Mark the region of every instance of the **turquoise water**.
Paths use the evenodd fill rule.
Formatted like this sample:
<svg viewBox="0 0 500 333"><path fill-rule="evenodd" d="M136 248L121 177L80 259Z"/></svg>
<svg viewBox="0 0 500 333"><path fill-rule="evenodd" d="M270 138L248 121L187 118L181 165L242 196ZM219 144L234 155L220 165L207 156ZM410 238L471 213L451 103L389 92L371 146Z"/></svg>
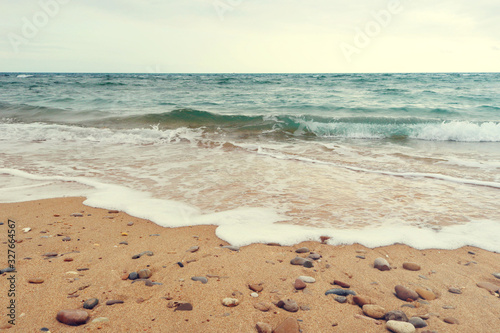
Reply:
<svg viewBox="0 0 500 333"><path fill-rule="evenodd" d="M218 224L218 236L238 245L260 242L293 243L330 234L332 244L359 242L371 247L399 242L419 248L452 248L468 244L499 251L500 245L494 236L500 233L500 73L412 74L68 74L3 73L0 77L0 203L52 197L81 195L88 197L88 205L123 210L165 226Z"/></svg>

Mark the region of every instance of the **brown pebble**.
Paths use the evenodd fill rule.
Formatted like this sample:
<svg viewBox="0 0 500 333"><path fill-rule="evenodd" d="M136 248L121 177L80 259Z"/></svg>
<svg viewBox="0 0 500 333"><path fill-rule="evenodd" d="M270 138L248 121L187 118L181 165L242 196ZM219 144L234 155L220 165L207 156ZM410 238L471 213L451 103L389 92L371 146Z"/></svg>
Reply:
<svg viewBox="0 0 500 333"><path fill-rule="evenodd" d="M431 291L429 291L425 289L421 288L417 288L415 291L420 297L424 299L429 301L432 300L436 299L436 295Z"/></svg>
<svg viewBox="0 0 500 333"><path fill-rule="evenodd" d="M273 332L272 327L270 324L262 322L257 322L256 327L257 332L260 333L271 333Z"/></svg>
<svg viewBox="0 0 500 333"><path fill-rule="evenodd" d="M420 265L417 264L412 262L407 262L403 263L403 268L407 270L414 271L419 271L421 269Z"/></svg>
<svg viewBox="0 0 500 333"><path fill-rule="evenodd" d="M251 284L247 287L252 290L256 292L261 292L263 290L263 286L259 284Z"/></svg>
<svg viewBox="0 0 500 333"><path fill-rule="evenodd" d="M192 304L188 303L180 303L175 309L174 311L192 311L193 309L193 308Z"/></svg>
<svg viewBox="0 0 500 333"><path fill-rule="evenodd" d="M269 311L272 307L272 304L268 302L259 302L254 304L254 308L260 311L265 312Z"/></svg>
<svg viewBox="0 0 500 333"><path fill-rule="evenodd" d="M454 324L458 325L459 323L459 322L456 318L452 317L447 317L443 319L443 321L449 324Z"/></svg>
<svg viewBox="0 0 500 333"><path fill-rule="evenodd" d="M111 214L115 214L120 212L117 210L109 210L108 213Z"/></svg>
<svg viewBox="0 0 500 333"><path fill-rule="evenodd" d="M373 304L374 302L368 297L366 297L357 295L353 297L353 303L361 307L368 304Z"/></svg>
<svg viewBox="0 0 500 333"><path fill-rule="evenodd" d="M127 280L129 276L129 274L128 273L124 273L121 277L121 280Z"/></svg>
<svg viewBox="0 0 500 333"><path fill-rule="evenodd" d="M121 304L125 302L121 300L108 300L106 303L106 305L108 305Z"/></svg>
<svg viewBox="0 0 500 333"><path fill-rule="evenodd" d="M88 318L89 318L89 314L86 311L82 310L62 310L57 313L56 319L60 322L67 325L75 326L85 324Z"/></svg>
<svg viewBox="0 0 500 333"><path fill-rule="evenodd" d="M296 279L294 283L294 287L296 290L300 290L305 289L307 285L306 284L305 282L300 279Z"/></svg>
<svg viewBox="0 0 500 333"><path fill-rule="evenodd" d="M283 321L273 332L274 333L298 333L300 332L299 325L296 319L292 317L289 317Z"/></svg>
<svg viewBox="0 0 500 333"><path fill-rule="evenodd" d="M477 283L477 286L484 289L488 290L491 293L498 292L500 289L500 287L492 283L488 282L479 282L481 283Z"/></svg>
<svg viewBox="0 0 500 333"><path fill-rule="evenodd" d="M334 280L333 284L336 285L338 285L342 287L343 288L350 288L350 284L337 280Z"/></svg>
<svg viewBox="0 0 500 333"><path fill-rule="evenodd" d="M34 279L29 279L28 282L32 284L41 284L45 281L43 279L39 278L32 278Z"/></svg>
<svg viewBox="0 0 500 333"><path fill-rule="evenodd" d="M75 259L69 257L67 258L65 258L64 261L67 262L71 262Z"/></svg>
<svg viewBox="0 0 500 333"><path fill-rule="evenodd" d="M401 285L397 285L395 288L396 296L402 300L406 301L410 300L416 300L420 297L419 296L416 292L405 287Z"/></svg>

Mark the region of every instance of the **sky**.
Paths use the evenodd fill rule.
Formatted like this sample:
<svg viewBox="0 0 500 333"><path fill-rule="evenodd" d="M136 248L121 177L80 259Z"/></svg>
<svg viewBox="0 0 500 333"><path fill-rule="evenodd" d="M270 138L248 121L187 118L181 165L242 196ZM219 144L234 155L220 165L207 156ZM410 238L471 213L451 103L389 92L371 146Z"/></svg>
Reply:
<svg viewBox="0 0 500 333"><path fill-rule="evenodd" d="M0 72L95 72L168 73L325 73L380 72L500 72L500 1L496 0L420 0L213 0L0 0Z"/></svg>

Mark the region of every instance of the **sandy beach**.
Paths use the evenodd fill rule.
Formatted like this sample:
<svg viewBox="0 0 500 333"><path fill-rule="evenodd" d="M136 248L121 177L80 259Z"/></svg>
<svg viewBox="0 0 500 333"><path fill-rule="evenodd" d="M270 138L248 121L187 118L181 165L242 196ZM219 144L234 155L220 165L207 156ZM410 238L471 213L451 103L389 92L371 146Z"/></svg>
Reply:
<svg viewBox="0 0 500 333"><path fill-rule="evenodd" d="M167 228L122 213L89 207L82 204L85 198L62 198L0 205L0 238L2 253L1 269L7 268L8 219L15 221L15 271L2 274L3 281L15 274L15 297L8 297L8 283L3 283L0 298L3 311L0 327L13 332L37 332L42 329L54 332L94 331L109 332L257 332L256 325L260 321L274 330L290 316L303 332L387 332L386 320L367 317L357 302L370 302L380 307L371 307L379 312L402 310L408 318L421 316L428 326L416 331L457 332L497 332L500 327L500 300L497 293L477 286L485 282L500 288L500 280L491 274L500 272L500 254L466 246L455 250L417 250L405 245L396 245L371 249L359 245L333 246L316 241L305 242L291 247L272 244L255 244L237 249L223 248L228 244L215 236L215 226ZM59 322L56 318L59 310L78 309L86 311L90 317L77 328ZM397 284L419 292L428 299L401 300L394 294ZM334 294L324 295L327 290L339 288L343 282L359 297L347 296L345 300ZM293 265L289 262L296 257L306 257L315 252L321 259L309 261L312 265ZM6 310L13 298L15 302L15 325L9 325ZM376 258L385 258L392 268L384 272L373 267ZM304 289L296 290L298 276L313 278ZM228 308L221 303L226 298L236 298L240 305ZM100 302L92 309L83 309L84 302L95 297ZM142 270L146 280L129 280L128 275ZM295 313L280 307L280 300L299 308ZM404 262L416 263L415 271L403 268ZM124 301L111 305L105 303L112 300ZM305 248L302 253L296 253L297 248ZM201 277L196 282L192 277ZM279 332L294 332L289 329Z"/></svg>

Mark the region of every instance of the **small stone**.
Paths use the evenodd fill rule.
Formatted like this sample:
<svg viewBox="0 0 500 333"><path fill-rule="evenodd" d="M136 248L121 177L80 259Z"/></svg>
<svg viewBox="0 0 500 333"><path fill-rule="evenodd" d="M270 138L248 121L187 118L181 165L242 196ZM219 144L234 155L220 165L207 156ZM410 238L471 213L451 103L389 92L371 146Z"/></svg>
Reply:
<svg viewBox="0 0 500 333"><path fill-rule="evenodd" d="M455 307L453 306L447 305L442 306L443 309L448 309L446 310L455 309Z"/></svg>
<svg viewBox="0 0 500 333"><path fill-rule="evenodd" d="M259 284L251 284L247 287L253 291L257 292L261 292L263 290L263 286Z"/></svg>
<svg viewBox="0 0 500 333"><path fill-rule="evenodd" d="M451 293L458 294L462 294L462 290L458 288L452 287L451 287L447 290Z"/></svg>
<svg viewBox="0 0 500 333"><path fill-rule="evenodd" d="M58 256L58 253L54 252L49 252L44 254L41 256L50 257L54 257Z"/></svg>
<svg viewBox="0 0 500 333"><path fill-rule="evenodd" d="M121 236L128 236L128 233L125 232L121 232Z"/></svg>
<svg viewBox="0 0 500 333"><path fill-rule="evenodd" d="M484 289L488 290L491 293L498 292L500 288L500 287L494 284L487 282L479 282L481 283L477 283L477 286Z"/></svg>
<svg viewBox="0 0 500 333"><path fill-rule="evenodd" d="M138 277L142 279L147 279L152 276L152 272L148 269L143 269L139 271L138 272Z"/></svg>
<svg viewBox="0 0 500 333"><path fill-rule="evenodd" d="M304 262L303 267L307 268L311 268L315 266L313 264L312 262L307 260L307 261Z"/></svg>
<svg viewBox="0 0 500 333"><path fill-rule="evenodd" d="M252 292L250 295L250 296L255 298L259 297L259 294L255 292Z"/></svg>
<svg viewBox="0 0 500 333"><path fill-rule="evenodd" d="M66 259L65 257L64 262L71 262L75 259L69 257L67 258Z"/></svg>
<svg viewBox="0 0 500 333"><path fill-rule="evenodd" d="M412 333L416 331L415 327L411 324L407 322L403 322L399 321L389 320L386 324L386 328L393 332L398 333Z"/></svg>
<svg viewBox="0 0 500 333"><path fill-rule="evenodd" d="M99 318L94 318L96 319L92 320L92 323L98 323L109 322L109 318L105 317L97 317Z"/></svg>
<svg viewBox="0 0 500 333"><path fill-rule="evenodd" d="M83 217L83 214L81 213L73 213L69 216L76 217Z"/></svg>
<svg viewBox="0 0 500 333"><path fill-rule="evenodd" d="M71 237L67 236L63 238L62 241L67 242L67 241L71 241Z"/></svg>
<svg viewBox="0 0 500 333"><path fill-rule="evenodd" d="M110 306L111 305L117 304L121 304L125 302L122 300L107 300L105 304Z"/></svg>
<svg viewBox="0 0 500 333"><path fill-rule="evenodd" d="M421 288L417 288L415 291L420 297L424 299L429 301L432 300L436 299L436 295L431 291Z"/></svg>
<svg viewBox="0 0 500 333"><path fill-rule="evenodd" d="M294 252L299 253L305 253L310 252L308 248L307 247L303 247L298 249Z"/></svg>
<svg viewBox="0 0 500 333"><path fill-rule="evenodd" d="M258 333L272 333L273 331L271 325L263 322L257 322L256 327Z"/></svg>
<svg viewBox="0 0 500 333"><path fill-rule="evenodd" d="M221 247L224 248L228 249L232 251L239 251L240 249L240 247L236 246L225 246Z"/></svg>
<svg viewBox="0 0 500 333"><path fill-rule="evenodd" d="M428 326L428 323L427 325L426 321L419 317L413 317L409 319L409 323L410 323L416 328L422 328Z"/></svg>
<svg viewBox="0 0 500 333"><path fill-rule="evenodd" d="M199 246L194 246L190 247L187 251L186 249L186 252L190 252L193 253L198 251L199 250Z"/></svg>
<svg viewBox="0 0 500 333"><path fill-rule="evenodd" d="M27 233L32 230L30 227L27 227L22 229L24 233Z"/></svg>
<svg viewBox="0 0 500 333"><path fill-rule="evenodd" d="M282 308L287 311L292 312L297 312L299 309L299 307L295 300L290 299L286 299L278 302L278 307Z"/></svg>
<svg viewBox="0 0 500 333"><path fill-rule="evenodd" d="M364 314L370 317L375 319L379 319L384 318L386 311L383 307L377 305L371 304L365 304L362 308Z"/></svg>
<svg viewBox="0 0 500 333"><path fill-rule="evenodd" d="M390 311L385 314L384 316L384 320L389 321L399 321L408 322L408 319L406 315L403 311L397 310L393 310L395 311Z"/></svg>
<svg viewBox="0 0 500 333"><path fill-rule="evenodd" d="M372 304L374 303L370 298L357 295L353 297L353 302L357 305L361 307L368 304Z"/></svg>
<svg viewBox="0 0 500 333"><path fill-rule="evenodd" d="M202 283L203 284L204 284L208 283L208 279L205 277L196 276L191 278L193 281L198 281Z"/></svg>
<svg viewBox="0 0 500 333"><path fill-rule="evenodd" d="M300 257L296 257L290 261L290 264L295 265L304 265L304 264L307 260L307 259Z"/></svg>
<svg viewBox="0 0 500 333"><path fill-rule="evenodd" d="M222 300L222 304L227 307L234 307L238 305L239 304L239 300L235 298L225 298Z"/></svg>
<svg viewBox="0 0 500 333"><path fill-rule="evenodd" d="M341 296L356 295L356 294L354 291L347 289L334 288L334 289L327 290L325 293L325 295L333 294Z"/></svg>
<svg viewBox="0 0 500 333"><path fill-rule="evenodd" d="M334 280L333 283L335 285L341 286L343 288L350 288L350 284L343 282L339 280Z"/></svg>
<svg viewBox="0 0 500 333"><path fill-rule="evenodd" d="M127 226L133 226L134 224L134 222L129 222L128 221Z"/></svg>
<svg viewBox="0 0 500 333"><path fill-rule="evenodd" d="M495 278L500 279L500 273L492 273L492 274Z"/></svg>
<svg viewBox="0 0 500 333"><path fill-rule="evenodd" d="M294 288L297 290L301 290L307 287L306 286L306 285L304 281L300 279L296 279L294 283Z"/></svg>
<svg viewBox="0 0 500 333"><path fill-rule="evenodd" d="M366 259L367 258L363 255L356 255L356 258L362 259Z"/></svg>
<svg viewBox="0 0 500 333"><path fill-rule="evenodd" d="M344 296L338 296L334 298L336 302L337 301L339 303L345 303L347 302L347 298Z"/></svg>
<svg viewBox="0 0 500 333"><path fill-rule="evenodd" d="M89 315L86 311L82 310L62 310L57 313L56 319L60 322L67 325L76 326L81 325L86 323L89 317Z"/></svg>
<svg viewBox="0 0 500 333"><path fill-rule="evenodd" d="M269 311L272 307L272 304L268 302L259 302L254 304L254 308L260 311L265 312Z"/></svg>
<svg viewBox="0 0 500 333"><path fill-rule="evenodd" d="M459 323L459 322L456 318L452 317L447 317L443 319L444 322L450 324L454 324L458 325Z"/></svg>
<svg viewBox="0 0 500 333"><path fill-rule="evenodd" d="M391 268L389 264L386 259L382 258L376 258L374 262L374 268L378 269L381 271L386 271L391 269Z"/></svg>
<svg viewBox="0 0 500 333"><path fill-rule="evenodd" d="M428 280L429 278L423 275L419 275L417 276L423 279Z"/></svg>
<svg viewBox="0 0 500 333"><path fill-rule="evenodd" d="M193 309L193 307L191 303L180 303L175 309L174 311L192 311Z"/></svg>
<svg viewBox="0 0 500 333"><path fill-rule="evenodd" d="M321 255L316 253L313 253L309 254L307 258L314 260L317 260L321 258Z"/></svg>
<svg viewBox="0 0 500 333"><path fill-rule="evenodd" d="M45 327L44 327L40 329L40 331L45 332L50 332L50 329Z"/></svg>
<svg viewBox="0 0 500 333"><path fill-rule="evenodd" d="M418 303L426 305L427 305L431 304L427 301L420 299L418 301L417 299Z"/></svg>
<svg viewBox="0 0 500 333"><path fill-rule="evenodd" d="M407 270L414 271L419 271L421 269L420 265L417 264L412 262L407 262L403 263L403 268Z"/></svg>
<svg viewBox="0 0 500 333"><path fill-rule="evenodd" d="M299 276L298 279L299 279L306 283L315 283L316 281L313 277L307 276Z"/></svg>
<svg viewBox="0 0 500 333"><path fill-rule="evenodd" d="M312 308L308 305L302 305L301 307L300 305L300 310L305 311L310 311L311 309Z"/></svg>
<svg viewBox="0 0 500 333"><path fill-rule="evenodd" d="M412 304L408 303L406 303L400 306L403 308L404 307L412 308L416 308L416 306Z"/></svg>
<svg viewBox="0 0 500 333"><path fill-rule="evenodd" d="M416 292L405 287L401 285L397 285L395 288L396 296L400 299L405 301L410 300L417 300L419 296Z"/></svg>
<svg viewBox="0 0 500 333"><path fill-rule="evenodd" d="M129 280L135 280L139 278L139 277L137 272L131 272L128 277Z"/></svg>
<svg viewBox="0 0 500 333"><path fill-rule="evenodd" d="M97 298L93 298L86 300L83 305L83 308L88 309L92 309L96 306L98 305L99 301Z"/></svg>
<svg viewBox="0 0 500 333"><path fill-rule="evenodd" d="M120 212L117 210L110 210L109 209L108 214L116 214Z"/></svg>
<svg viewBox="0 0 500 333"><path fill-rule="evenodd" d="M184 267L184 264L181 262L177 262L178 266L179 264L179 267L183 268L181 267Z"/></svg>
<svg viewBox="0 0 500 333"><path fill-rule="evenodd" d="M120 245L128 245L128 242L127 241L123 241L118 244Z"/></svg>
<svg viewBox="0 0 500 333"><path fill-rule="evenodd" d="M296 319L292 317L289 317L283 321L273 332L274 333L299 333L300 331L299 325Z"/></svg>
<svg viewBox="0 0 500 333"><path fill-rule="evenodd" d="M34 279L29 279L28 282L32 284L40 284L44 283L44 280L40 278L32 278Z"/></svg>
<svg viewBox="0 0 500 333"><path fill-rule="evenodd" d="M123 275L122 273L121 280L127 280L129 278L129 274L128 273L124 273Z"/></svg>

